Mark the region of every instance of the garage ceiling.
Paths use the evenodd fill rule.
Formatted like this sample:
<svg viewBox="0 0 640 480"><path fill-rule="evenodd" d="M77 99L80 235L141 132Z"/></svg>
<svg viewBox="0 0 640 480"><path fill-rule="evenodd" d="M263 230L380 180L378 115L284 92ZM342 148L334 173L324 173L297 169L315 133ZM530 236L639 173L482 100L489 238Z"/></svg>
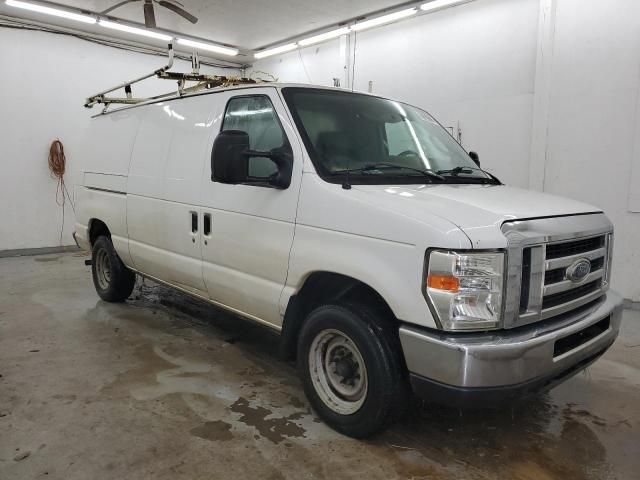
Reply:
<svg viewBox="0 0 640 480"><path fill-rule="evenodd" d="M321 2L317 0L271 0L267 2L258 2L254 0L181 0L186 10L199 18L198 23L194 25L161 7L155 8L158 27L250 50L254 50L280 42L284 39L293 37L365 15L395 7L407 3L396 0L325 0ZM121 0L57 0L56 3L99 12L119 2ZM119 8L109 14L120 18L141 23L144 21L142 2L136 2Z"/></svg>

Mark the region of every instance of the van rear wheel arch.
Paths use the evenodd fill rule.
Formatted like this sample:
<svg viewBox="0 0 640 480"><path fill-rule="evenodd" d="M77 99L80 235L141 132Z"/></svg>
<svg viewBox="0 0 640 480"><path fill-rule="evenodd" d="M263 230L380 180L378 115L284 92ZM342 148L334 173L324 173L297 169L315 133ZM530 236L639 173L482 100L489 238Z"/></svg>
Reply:
<svg viewBox="0 0 640 480"><path fill-rule="evenodd" d="M89 221L88 229L89 231L89 240L92 247L96 240L101 236L105 236L111 239L111 233L109 229L105 223L101 219L94 218Z"/></svg>
<svg viewBox="0 0 640 480"><path fill-rule="evenodd" d="M318 271L310 274L298 292L290 298L283 321L283 327L281 333L281 355L285 358L291 360L296 359L297 340L305 319L314 309L322 305L331 304L347 304L364 305L380 314L393 330L397 331L399 323L390 306L378 292L369 285L355 278L334 272Z"/></svg>

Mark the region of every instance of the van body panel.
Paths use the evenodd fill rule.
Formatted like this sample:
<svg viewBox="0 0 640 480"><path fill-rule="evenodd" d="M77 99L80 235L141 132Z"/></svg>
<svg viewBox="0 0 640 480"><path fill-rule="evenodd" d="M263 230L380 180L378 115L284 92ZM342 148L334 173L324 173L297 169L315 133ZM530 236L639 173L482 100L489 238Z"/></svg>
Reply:
<svg viewBox="0 0 640 480"><path fill-rule="evenodd" d="M424 258L427 248L439 245L454 248L468 249L472 246L466 235L452 223L436 215L427 216L423 210L421 221L416 221L410 214L410 199L399 195L406 186L389 186L385 188L397 191L397 202L404 202L401 209L394 209L380 205L376 197L354 187L348 190L343 189L341 185L328 183L315 174L305 172L302 177L302 186L298 210L296 237L291 254L289 275L281 303L286 306L289 296L299 290L308 276L315 271L326 271L346 275L366 283L377 291L387 302L397 318L416 324L435 328L436 324L421 293Z"/></svg>
<svg viewBox="0 0 640 480"><path fill-rule="evenodd" d="M126 205L127 199L125 194L96 189L79 185L75 187L76 218L76 236L78 243L90 249L89 232L93 222L96 218L106 224L110 232L113 245L124 264L131 268L135 268L129 254L126 219Z"/></svg>
<svg viewBox="0 0 640 480"><path fill-rule="evenodd" d="M173 120L173 132L163 175L163 184L162 197L165 202L162 211L160 246L166 253L167 281L206 298L209 297L203 278L202 267L202 221L201 192L202 178L205 174L205 167L209 162L208 146L212 119L217 111L217 101L214 95L198 99L187 99L178 105L163 105L162 111ZM193 221L195 214L195 232Z"/></svg>
<svg viewBox="0 0 640 480"><path fill-rule="evenodd" d="M141 110L142 115L141 122L132 152L127 187L127 219L130 253L136 269L161 279L166 279L168 274L163 245L164 226L163 222L165 215L163 195L164 176L170 144L174 129L174 125L178 120L165 113L161 104L155 104Z"/></svg>
<svg viewBox="0 0 640 480"><path fill-rule="evenodd" d="M139 127L143 109L114 112L110 115L95 117L90 123L83 146L80 151L81 162L83 171L104 174L109 174L126 176L128 173L132 150Z"/></svg>
<svg viewBox="0 0 640 480"><path fill-rule="evenodd" d="M104 173L84 172L84 185L89 188L117 193L126 193L127 185L127 176L119 174L108 174Z"/></svg>
<svg viewBox="0 0 640 480"><path fill-rule="evenodd" d="M293 152L293 172L290 186L285 189L270 188L265 186L225 184L211 181L211 166L207 165L202 176L202 197L203 213L211 216L211 234L204 237L208 244L203 246L203 266L204 280L211 299L245 313L257 317L277 327L281 325L282 319L279 307L279 299L286 281L290 252L293 240L303 158L302 150L283 103L274 87L252 88L249 95L267 96L271 103ZM248 95L243 91L230 91L215 95L218 111L210 130L211 136L208 147L209 154L215 138L222 127L227 103L234 97Z"/></svg>
<svg viewBox="0 0 640 480"><path fill-rule="evenodd" d="M114 247L125 265L135 268L129 253L126 214L126 184L132 150L140 123L141 110L127 110L95 118L91 121L79 154L81 168L80 183L76 184L74 192L76 207L76 238L79 244L90 248L89 235L92 220L97 219L105 223L109 229Z"/></svg>
<svg viewBox="0 0 640 480"><path fill-rule="evenodd" d="M427 185L406 185L391 187L383 185L355 185L354 189L365 193L382 208L389 208L401 214L411 216L418 222L424 221L426 212L453 223L469 236L473 243L473 248L505 248L506 238L496 238L496 232L505 221L535 217L548 217L600 212L599 208L577 201L546 193L532 191L501 185L445 185L429 184Z"/></svg>
<svg viewBox="0 0 640 480"><path fill-rule="evenodd" d="M428 326L435 326L435 322L431 323L429 310L420 292L423 252L418 251L414 245L393 242L337 231L303 225L297 225L296 230L296 240L292 248L288 283L289 288L283 294L282 304L286 305L291 295L300 290L309 276L316 272L327 272L340 274L360 281L368 285L380 294L387 302L396 317Z"/></svg>
<svg viewBox="0 0 640 480"><path fill-rule="evenodd" d="M133 151L128 186L128 217L130 248L136 269L198 295L208 297L202 274L202 252L200 190L208 138L206 126L210 125L214 110L215 101L213 97L201 99L188 99L176 105L160 103L149 106L145 112Z"/></svg>

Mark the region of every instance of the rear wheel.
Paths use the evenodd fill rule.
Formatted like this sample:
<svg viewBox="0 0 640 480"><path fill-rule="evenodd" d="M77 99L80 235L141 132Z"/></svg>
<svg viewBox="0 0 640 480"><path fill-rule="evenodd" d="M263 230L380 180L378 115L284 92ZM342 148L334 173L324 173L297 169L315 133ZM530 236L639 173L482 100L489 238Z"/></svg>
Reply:
<svg viewBox="0 0 640 480"><path fill-rule="evenodd" d="M384 428L392 420L403 412L407 401L407 384L401 356L401 349L392 328L380 314L360 305L326 305L312 311L305 321L299 338L298 349L298 363L306 395L317 413L325 422L338 431L352 437L363 438L371 435Z"/></svg>
<svg viewBox="0 0 640 480"><path fill-rule="evenodd" d="M121 302L128 298L133 290L135 283L135 273L128 269L122 262L118 256L109 237L105 236L100 236L94 243L92 250L92 275L95 288L101 299L110 302Z"/></svg>

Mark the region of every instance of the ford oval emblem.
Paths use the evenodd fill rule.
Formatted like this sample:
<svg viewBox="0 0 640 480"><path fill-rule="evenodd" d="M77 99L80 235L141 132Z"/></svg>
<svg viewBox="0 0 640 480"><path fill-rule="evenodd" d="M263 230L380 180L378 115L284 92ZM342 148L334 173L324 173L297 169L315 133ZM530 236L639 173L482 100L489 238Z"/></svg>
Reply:
<svg viewBox="0 0 640 480"><path fill-rule="evenodd" d="M575 261L572 265L567 268L566 273L566 278L573 282L579 282L583 280L588 276L591 271L591 264L589 260L583 258Z"/></svg>

